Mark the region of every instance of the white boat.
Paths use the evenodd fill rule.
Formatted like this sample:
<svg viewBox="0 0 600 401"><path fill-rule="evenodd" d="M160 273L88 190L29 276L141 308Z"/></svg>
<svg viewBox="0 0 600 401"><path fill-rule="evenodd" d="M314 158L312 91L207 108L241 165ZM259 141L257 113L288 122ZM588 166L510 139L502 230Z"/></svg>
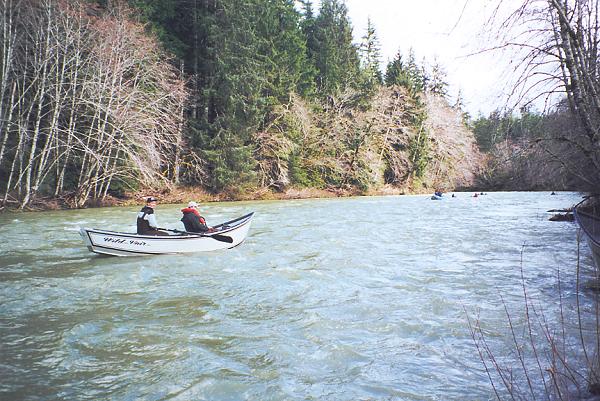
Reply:
<svg viewBox="0 0 600 401"><path fill-rule="evenodd" d="M254 212L213 227L217 231L208 233L199 234L169 229L175 234L167 236L158 236L142 235L86 228L81 228L80 233L89 250L95 253L118 256L131 256L184 253L211 251L232 248L239 245L246 239Z"/></svg>
<svg viewBox="0 0 600 401"><path fill-rule="evenodd" d="M600 217L594 215L586 212L576 207L574 209L574 217L577 222L586 235L588 244L591 250L597 268L600 269Z"/></svg>

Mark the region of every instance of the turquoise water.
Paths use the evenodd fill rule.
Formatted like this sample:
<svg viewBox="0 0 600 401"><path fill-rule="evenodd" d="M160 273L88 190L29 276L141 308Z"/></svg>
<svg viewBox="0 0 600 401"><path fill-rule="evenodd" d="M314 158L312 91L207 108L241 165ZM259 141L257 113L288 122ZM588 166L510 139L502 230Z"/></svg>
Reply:
<svg viewBox="0 0 600 401"><path fill-rule="evenodd" d="M558 299L572 311L576 302L577 228L573 222L548 222L548 209L569 207L581 198L575 193L490 193L475 199L462 192L457 197L432 202L427 195L205 204L200 209L211 225L256 211L247 242L234 249L214 253L130 258L105 257L89 253L78 234L78 226L124 231L134 231L136 208L114 208L0 215L0 399L13 400L382 400L493 400L495 395L472 338L466 319L478 316L489 345L500 359L509 361L514 350L505 313L506 307L520 336L525 330L522 276L529 296L544 308L544 316L550 324L562 328ZM183 205L158 205L157 214L160 226L182 229L179 210ZM591 266L588 249L582 246L582 266ZM591 305L591 294L580 294L582 306ZM579 338L569 320L567 338Z"/></svg>

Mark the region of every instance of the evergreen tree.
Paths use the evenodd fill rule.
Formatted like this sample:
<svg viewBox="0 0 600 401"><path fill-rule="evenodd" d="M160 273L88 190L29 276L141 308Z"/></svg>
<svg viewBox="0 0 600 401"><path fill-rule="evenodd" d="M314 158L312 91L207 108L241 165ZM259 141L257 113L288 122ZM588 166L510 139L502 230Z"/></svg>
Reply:
<svg viewBox="0 0 600 401"><path fill-rule="evenodd" d="M392 61L388 61L384 75L384 83L388 86L395 85L401 73L402 69L402 57L399 51L398 52Z"/></svg>
<svg viewBox="0 0 600 401"><path fill-rule="evenodd" d="M403 59L400 51L398 51L394 59L390 62L388 64L386 68L385 79L385 83L387 86L398 85L408 88L412 86L411 80L408 74L408 72L403 62Z"/></svg>
<svg viewBox="0 0 600 401"><path fill-rule="evenodd" d="M200 7L200 12L196 29L200 29L200 40L203 46L199 47L198 60L193 61L199 65L197 78L200 82L198 96L197 132L201 156L208 164L209 188L216 190L252 184L254 163L250 139L260 120L259 99L264 80L259 69L258 51L260 44L257 39L255 19L258 15L252 1L240 3L233 0L219 0L212 2L204 2Z"/></svg>
<svg viewBox="0 0 600 401"><path fill-rule="evenodd" d="M408 58L406 67L407 73L412 85L411 88L415 93L423 92L425 88L425 76L421 67L417 64L415 54L412 46L409 50Z"/></svg>
<svg viewBox="0 0 600 401"><path fill-rule="evenodd" d="M374 26L369 17L367 25L367 32L362 38L362 42L360 48L362 67L365 72L367 80L371 86L383 84L383 78L379 67L381 54L380 46Z"/></svg>
<svg viewBox="0 0 600 401"><path fill-rule="evenodd" d="M288 101L290 92L295 92L306 97L315 92L314 81L315 70L307 55L306 40L301 29L300 14L295 8L293 0L272 0L262 6L262 14L257 21L257 33L260 43L259 54L265 56L261 64L266 71L267 89L263 96L267 98L275 95L274 104Z"/></svg>
<svg viewBox="0 0 600 401"><path fill-rule="evenodd" d="M356 79L359 75L359 59L357 49L352 43L352 28L347 15L347 8L341 0L322 0L320 11L315 21L313 36L308 38L308 42L310 54L314 57L314 61L317 72L317 87L321 94L325 96L337 94L356 83Z"/></svg>
<svg viewBox="0 0 600 401"><path fill-rule="evenodd" d="M459 88L456 99L455 104L454 102L453 108L460 112L461 113L462 121L465 126L469 127L470 122L471 118L470 114L466 111L464 110L465 108L463 93L461 88Z"/></svg>
<svg viewBox="0 0 600 401"><path fill-rule="evenodd" d="M189 5L181 6L190 1L172 0L128 0L129 5L136 9L138 17L141 21L147 23L150 29L160 40L165 48L181 58L189 48L189 44L182 40L189 33L190 23L189 13L187 11Z"/></svg>
<svg viewBox="0 0 600 401"><path fill-rule="evenodd" d="M302 18L300 24L300 26L306 40L307 48L307 53L310 59L312 60L316 59L312 51L318 48L315 42L315 29L316 21L313 9L311 0L299 0L302 7Z"/></svg>
<svg viewBox="0 0 600 401"><path fill-rule="evenodd" d="M427 88L430 92L444 97L448 95L448 86L446 74L443 68L436 59L432 67L431 79Z"/></svg>
<svg viewBox="0 0 600 401"><path fill-rule="evenodd" d="M420 74L422 86L421 87L421 91L425 91L429 84L431 80L431 78L427 71L426 66L427 66L427 62L425 57L423 57L421 64L420 70Z"/></svg>
<svg viewBox="0 0 600 401"><path fill-rule="evenodd" d="M412 48L411 48L408 55L408 59L405 63L399 50L393 61L389 62L386 69L385 80L386 85L398 85L406 87L411 93L413 95L424 91L424 86L428 79L424 71L424 68L419 66L416 62L415 54Z"/></svg>
<svg viewBox="0 0 600 401"><path fill-rule="evenodd" d="M460 87L457 94L456 100L453 106L453 108L457 109L458 110L463 110L464 106L464 101L463 97L462 90Z"/></svg>
<svg viewBox="0 0 600 401"><path fill-rule="evenodd" d="M250 0L243 2L232 0L203 1L199 0L167 0L163 2L155 0L129 0L137 3L143 14L182 43L182 52L183 62L193 88L189 111L189 144L204 162L208 180L202 183L215 191L254 183L254 166L252 134L261 128L271 108L289 100L290 93L295 92L306 97L315 92L315 70L307 56L306 39L301 28L301 14L295 9L293 0ZM169 16L177 16L178 21Z"/></svg>
<svg viewBox="0 0 600 401"><path fill-rule="evenodd" d="M256 36L254 21L258 14L252 2L240 4L232 0L221 0L209 1L190 0L178 2L178 13L184 16L179 23L180 27L171 26L172 31L178 34L188 49L183 56L183 64L190 77L192 92L189 104L187 138L192 152L197 154L204 163L207 179L201 183L209 189L218 190L234 186L239 187L253 182L254 163L250 135L260 120L260 107L259 103L262 79L260 70L256 68L259 45Z"/></svg>

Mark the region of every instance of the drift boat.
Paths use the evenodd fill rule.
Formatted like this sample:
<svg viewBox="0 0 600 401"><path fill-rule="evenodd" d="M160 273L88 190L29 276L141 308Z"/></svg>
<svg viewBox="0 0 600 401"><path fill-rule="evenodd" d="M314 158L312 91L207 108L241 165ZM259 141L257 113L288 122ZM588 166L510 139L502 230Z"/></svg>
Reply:
<svg viewBox="0 0 600 401"><path fill-rule="evenodd" d="M575 207L573 212L575 219L586 235L588 244L592 252L593 258L598 269L600 269L600 219L599 217L586 212Z"/></svg>
<svg viewBox="0 0 600 401"><path fill-rule="evenodd" d="M89 250L95 253L118 256L131 256L184 253L211 251L232 248L242 243L245 239L248 233L254 213L249 214L213 227L217 231L208 233L197 234L174 230L167 230L176 233L168 236L156 236L142 235L85 228L80 228L80 233Z"/></svg>

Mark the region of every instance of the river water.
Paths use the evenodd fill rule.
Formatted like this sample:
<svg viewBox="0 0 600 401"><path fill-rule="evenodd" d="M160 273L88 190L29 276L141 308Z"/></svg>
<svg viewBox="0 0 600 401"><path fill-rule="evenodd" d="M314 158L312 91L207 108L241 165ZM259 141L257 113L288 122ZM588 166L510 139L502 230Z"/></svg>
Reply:
<svg viewBox="0 0 600 401"><path fill-rule="evenodd" d="M201 204L209 224L216 224L252 211L256 212L247 242L234 249L210 253L127 258L105 257L88 252L77 231L82 226L122 231L134 231L136 208L113 208L0 215L0 400L23 400L483 400L496 398L466 322L478 316L491 350L510 362L512 339L507 327L506 307L518 332L525 326L522 275L528 296L546 308L543 315L552 327L562 320L556 306L560 297L565 308L573 308L576 299L577 227L573 222L548 222L548 209L570 207L581 198L576 193L492 193L476 198L461 192L456 197L433 202L427 196L400 196ZM158 205L157 216L161 226L181 229L179 205ZM592 264L588 248L581 246L582 267ZM589 303L591 295L583 293L579 302Z"/></svg>

